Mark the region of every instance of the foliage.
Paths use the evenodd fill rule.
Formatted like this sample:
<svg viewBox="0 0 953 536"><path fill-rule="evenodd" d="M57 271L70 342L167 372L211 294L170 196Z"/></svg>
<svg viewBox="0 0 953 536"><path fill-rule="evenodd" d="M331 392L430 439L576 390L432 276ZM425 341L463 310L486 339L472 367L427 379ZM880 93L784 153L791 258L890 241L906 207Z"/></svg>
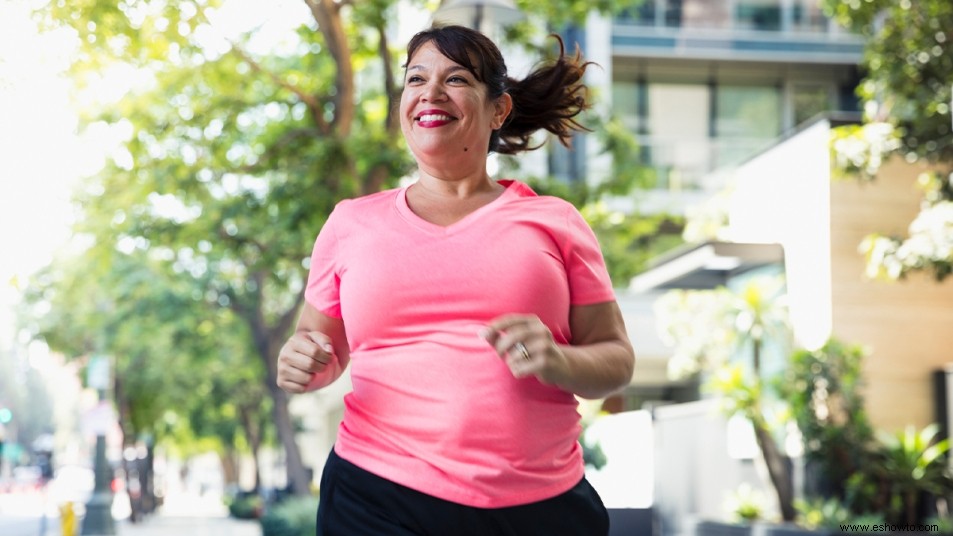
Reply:
<svg viewBox="0 0 953 536"><path fill-rule="evenodd" d="M928 186L920 214L912 224L909 238L870 235L860 247L867 257L869 275L897 279L912 271L930 273L940 282L953 272L953 247L949 238L953 224L953 125L950 108L953 102L953 5L948 0L824 0L822 4L826 13L848 28L867 38L864 62L867 73L857 92L865 102L866 124L861 127L844 127L833 139L834 161L843 173L870 179L876 175L882 162L893 154L910 162L924 162L931 168L919 181Z"/></svg>
<svg viewBox="0 0 953 536"><path fill-rule="evenodd" d="M832 133L830 145L832 162L834 162L833 172L838 179L857 177L865 181L873 181L884 161L894 151L900 149L901 143L897 136L897 131L891 124L883 122L870 122L860 125L847 125L835 128Z"/></svg>
<svg viewBox="0 0 953 536"><path fill-rule="evenodd" d="M881 436L882 447L879 452L879 476L889 495L884 510L889 522L910 524L918 522L925 493L935 498L945 496L953 491L953 483L947 463L947 454L950 449L949 439L938 439L939 427L934 423L920 430L911 426L894 434L885 434Z"/></svg>
<svg viewBox="0 0 953 536"><path fill-rule="evenodd" d="M702 371L714 371L724 366L747 344L759 343L770 338L786 343L789 337L786 328L786 310L783 304L783 280L772 277L757 277L749 282L738 292L722 286L711 290L671 290L662 295L654 305L659 333L664 342L673 347L673 355L669 362L669 376L678 379L688 377ZM748 366L752 370L760 369L760 356L751 355L752 361Z"/></svg>
<svg viewBox="0 0 953 536"><path fill-rule="evenodd" d="M227 501L227 506L230 516L239 519L257 519L261 517L264 509L264 499L257 493L244 493L231 498Z"/></svg>
<svg viewBox="0 0 953 536"><path fill-rule="evenodd" d="M647 268L650 260L682 243L681 234L682 218L664 214L645 215L631 214L610 210L605 202L592 202L582 207L582 214L593 230L598 240L614 286L625 288L633 277Z"/></svg>
<svg viewBox="0 0 953 536"><path fill-rule="evenodd" d="M848 482L852 476L862 471L873 463L871 448L875 438L866 414L863 394L862 363L865 353L861 347L848 345L835 339L830 339L822 347L815 350L798 349L792 354L787 368L777 383L779 392L788 404L802 436L805 459L811 469L824 477L818 491L847 502L856 513L872 508L870 493L865 494L855 486L850 494Z"/></svg>
<svg viewBox="0 0 953 536"><path fill-rule="evenodd" d="M809 499L784 519L791 522L797 514L800 522L811 528L865 519L895 524L920 522L925 501L948 496L953 490L953 480L946 465L948 439L937 441L935 424L919 431L910 428L895 435L876 436L864 412L862 373L863 349L832 339L816 350L797 349L776 383L783 404L788 407L802 434L806 460L826 476L826 486L807 490ZM784 327L783 307L767 297L772 296L751 286L736 296L723 288L712 291L671 291L658 302L660 326L676 345L676 356L691 364L679 369L705 372L709 377L709 387L721 395L726 412L745 416L752 424L783 510L789 481L784 480L787 468L770 466L781 459L770 430L764 386L756 359L760 345L771 339L768 326ZM734 362L730 359L742 342L750 344L752 363Z"/></svg>
<svg viewBox="0 0 953 536"><path fill-rule="evenodd" d="M844 522L859 523L858 518L876 512L882 522L901 524L921 522L924 502L930 498L944 497L953 490L953 484L946 465L946 455L949 449L948 439L937 441L938 427L932 425L920 430L910 427L896 434L874 433L865 413L861 379L864 350L833 339L816 351L798 350L792 356L790 366L779 384L785 400L789 403L803 437L806 461L814 464L825 477L825 486L807 491L812 500L801 512L801 522L809 527L820 522L820 518L837 520L851 518Z"/></svg>
<svg viewBox="0 0 953 536"><path fill-rule="evenodd" d="M597 470L601 469L607 462L607 458L599 442L592 443L584 440L581 443L583 455L583 460L585 465Z"/></svg>
<svg viewBox="0 0 953 536"><path fill-rule="evenodd" d="M795 514L793 503L793 485L776 440L771 431L769 407L762 376L762 352L769 341L786 347L789 330L783 296L783 280L763 277L750 279L746 285L736 292L723 288L705 291L670 290L655 304L659 328L675 346L676 372L705 371L711 374L709 386L720 395L728 415L740 414L751 422L784 521L793 521ZM750 361L732 362L731 356L750 357Z"/></svg>
<svg viewBox="0 0 953 536"><path fill-rule="evenodd" d="M260 521L262 529L262 536L313 536L317 534L316 517L318 502L317 497L309 496L295 496L283 500L273 505L261 516Z"/></svg>
<svg viewBox="0 0 953 536"><path fill-rule="evenodd" d="M953 533L953 519L947 515L943 516L933 516L929 517L925 520L924 524L937 527L938 529L936 532L943 534L948 534Z"/></svg>
<svg viewBox="0 0 953 536"><path fill-rule="evenodd" d="M743 483L732 493L727 502L727 509L732 515L734 521L742 523L749 523L764 518L766 506L764 496L749 484Z"/></svg>
<svg viewBox="0 0 953 536"><path fill-rule="evenodd" d="M923 207L909 227L909 236L905 238L872 234L866 237L860 248L866 255L866 272L869 277L895 280L904 278L908 274L914 272L932 271L936 281L942 281L953 272L953 173L945 180L936 172L924 172L918 178L918 183L924 192Z"/></svg>
<svg viewBox="0 0 953 536"><path fill-rule="evenodd" d="M839 530L841 525L850 522L850 512L842 505L841 501L835 498L825 499L815 498L810 500L799 500L795 502L795 506L798 511L800 525L811 530L825 529L834 530Z"/></svg>

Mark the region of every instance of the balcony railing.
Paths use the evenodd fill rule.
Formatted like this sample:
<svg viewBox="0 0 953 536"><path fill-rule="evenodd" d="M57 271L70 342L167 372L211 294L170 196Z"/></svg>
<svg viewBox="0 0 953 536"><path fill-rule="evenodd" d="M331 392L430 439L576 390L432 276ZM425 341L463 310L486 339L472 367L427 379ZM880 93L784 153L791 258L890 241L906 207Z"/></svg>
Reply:
<svg viewBox="0 0 953 536"><path fill-rule="evenodd" d="M744 161L775 142L776 138L740 138L696 139L652 137L644 136L638 138L640 164L653 170L655 175L654 189L674 191L711 190L721 188L722 184L704 184L701 179L712 180L712 172L725 170Z"/></svg>
<svg viewBox="0 0 953 536"><path fill-rule="evenodd" d="M645 0L641 8L624 14L615 20L612 35L612 45L617 54L656 57L687 57L707 59L738 59L808 63L815 62L842 64L857 64L862 57L863 41L861 37L848 33L809 6L810 2L751 2L743 0Z"/></svg>

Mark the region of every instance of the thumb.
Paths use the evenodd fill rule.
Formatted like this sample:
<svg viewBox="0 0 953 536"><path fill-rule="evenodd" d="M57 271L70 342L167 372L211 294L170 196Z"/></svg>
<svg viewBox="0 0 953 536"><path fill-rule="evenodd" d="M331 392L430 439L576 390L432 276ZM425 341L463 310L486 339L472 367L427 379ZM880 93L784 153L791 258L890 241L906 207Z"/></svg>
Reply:
<svg viewBox="0 0 953 536"><path fill-rule="evenodd" d="M333 353L333 342L330 337L323 333L318 331L312 331L308 333L308 337L323 350L329 354Z"/></svg>

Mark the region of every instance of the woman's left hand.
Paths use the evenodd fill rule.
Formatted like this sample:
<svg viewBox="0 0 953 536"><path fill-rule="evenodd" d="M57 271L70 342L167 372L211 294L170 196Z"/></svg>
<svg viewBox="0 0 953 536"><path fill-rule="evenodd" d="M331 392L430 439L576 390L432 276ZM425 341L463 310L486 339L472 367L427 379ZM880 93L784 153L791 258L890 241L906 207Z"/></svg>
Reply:
<svg viewBox="0 0 953 536"><path fill-rule="evenodd" d="M556 384L568 374L567 357L553 339L551 331L536 315L522 315L512 314L495 318L480 334L504 360L514 377L521 378L533 375L546 384Z"/></svg>

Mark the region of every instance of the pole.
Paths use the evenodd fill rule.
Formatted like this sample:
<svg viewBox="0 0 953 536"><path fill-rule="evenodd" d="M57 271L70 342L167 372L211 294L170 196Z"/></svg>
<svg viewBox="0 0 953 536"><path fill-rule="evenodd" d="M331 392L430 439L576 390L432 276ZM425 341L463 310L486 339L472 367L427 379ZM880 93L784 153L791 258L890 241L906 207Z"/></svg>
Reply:
<svg viewBox="0 0 953 536"><path fill-rule="evenodd" d="M112 516L112 507L113 497L111 485L112 479L112 471L106 458L106 434L107 426L96 426L96 457L93 462L93 468L96 478L92 496L86 504L86 511L80 532L83 536L108 536L116 534L116 524ZM108 358L101 356L96 356L97 361L89 363L89 385L99 390L99 402L101 406L106 403L106 389L109 384L109 363Z"/></svg>
<svg viewBox="0 0 953 536"><path fill-rule="evenodd" d="M110 487L110 480L109 469L105 454L105 436L99 435L96 440L95 473L95 486L93 494L86 506L86 514L83 519L81 531L82 536L103 536L116 534L114 521L112 517L111 509L113 496Z"/></svg>

